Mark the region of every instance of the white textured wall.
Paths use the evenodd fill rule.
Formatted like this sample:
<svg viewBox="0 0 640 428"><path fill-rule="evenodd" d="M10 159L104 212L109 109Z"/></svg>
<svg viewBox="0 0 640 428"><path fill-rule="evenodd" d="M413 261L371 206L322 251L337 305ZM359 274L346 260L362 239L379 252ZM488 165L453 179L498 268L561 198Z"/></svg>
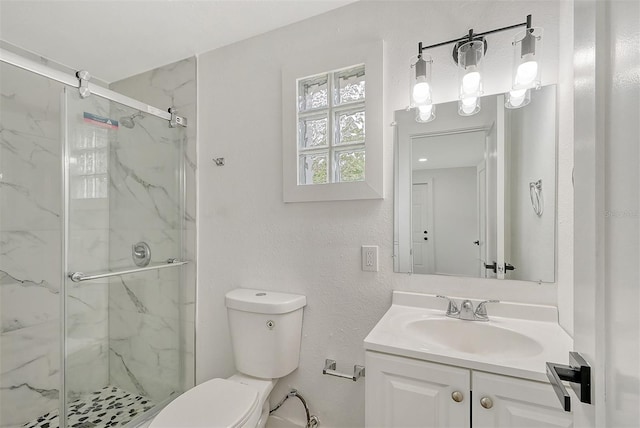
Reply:
<svg viewBox="0 0 640 428"><path fill-rule="evenodd" d="M306 294L309 305L305 308L300 369L278 383L271 397L278 401L289 387L297 387L326 427L355 427L364 425L364 385L321 375L325 357L338 360L338 370L351 371L353 364L364 362L363 339L390 305L392 290L397 289L555 304L557 289L555 285L455 277L394 274L392 268L392 162L393 128L385 128L385 200L283 204L282 200L281 65L298 57L302 61L325 43L385 40L385 124L391 123L394 111L408 104L408 62L419 42L432 43L462 35L470 26L480 31L523 21L527 13L533 13L534 24L545 27L545 62L543 66L543 85L557 82L558 4L554 2L393 2L361 2L201 56L199 60L199 158L198 228L199 239L197 343L197 382L217 376L228 376L234 371L223 297L227 291L237 287L255 287ZM488 94L506 91L510 86L512 34L490 35L484 88ZM439 103L456 99L456 76L450 56L450 47L434 49L434 100ZM360 271L360 245L371 244L380 245L380 272L374 273ZM291 399L278 413L302 419L302 408ZM210 159L225 156L226 166L217 168Z"/></svg>

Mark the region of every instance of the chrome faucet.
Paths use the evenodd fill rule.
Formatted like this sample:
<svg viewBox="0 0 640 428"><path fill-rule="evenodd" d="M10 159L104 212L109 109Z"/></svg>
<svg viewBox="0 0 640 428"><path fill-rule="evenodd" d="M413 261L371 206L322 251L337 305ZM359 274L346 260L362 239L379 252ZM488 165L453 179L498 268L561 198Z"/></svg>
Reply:
<svg viewBox="0 0 640 428"><path fill-rule="evenodd" d="M476 321L487 321L489 320L486 309L486 303L499 303L499 300L486 300L479 303L475 309L472 301L467 299L463 300L459 309L454 300L446 296L438 295L435 297L446 299L448 302L448 306L446 316L463 320Z"/></svg>

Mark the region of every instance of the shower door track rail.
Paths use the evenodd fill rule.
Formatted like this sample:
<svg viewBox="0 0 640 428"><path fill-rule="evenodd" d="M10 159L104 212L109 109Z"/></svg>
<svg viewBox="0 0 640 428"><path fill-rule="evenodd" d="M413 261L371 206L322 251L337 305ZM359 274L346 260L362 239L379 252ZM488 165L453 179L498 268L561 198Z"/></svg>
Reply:
<svg viewBox="0 0 640 428"><path fill-rule="evenodd" d="M189 263L188 261L182 261L175 259L168 259L165 263L133 269L109 272L101 273L102 274L86 275L81 272L75 272L69 273L68 277L74 282L80 282L111 277L136 273L154 270L158 270L167 268L180 266Z"/></svg>
<svg viewBox="0 0 640 428"><path fill-rule="evenodd" d="M31 60L4 49L0 49L0 61L4 62L23 69L56 81L75 88L80 88L80 82L77 77L52 68L40 63ZM90 93L144 112L169 121L172 119L172 114L147 104L93 83L87 83Z"/></svg>

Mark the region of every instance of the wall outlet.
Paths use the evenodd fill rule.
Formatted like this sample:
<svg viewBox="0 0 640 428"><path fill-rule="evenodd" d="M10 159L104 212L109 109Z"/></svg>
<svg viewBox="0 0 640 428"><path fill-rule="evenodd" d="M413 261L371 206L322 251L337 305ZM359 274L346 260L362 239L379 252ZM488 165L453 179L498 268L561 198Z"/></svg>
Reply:
<svg viewBox="0 0 640 428"><path fill-rule="evenodd" d="M378 272L378 246L362 245L362 271L369 271Z"/></svg>

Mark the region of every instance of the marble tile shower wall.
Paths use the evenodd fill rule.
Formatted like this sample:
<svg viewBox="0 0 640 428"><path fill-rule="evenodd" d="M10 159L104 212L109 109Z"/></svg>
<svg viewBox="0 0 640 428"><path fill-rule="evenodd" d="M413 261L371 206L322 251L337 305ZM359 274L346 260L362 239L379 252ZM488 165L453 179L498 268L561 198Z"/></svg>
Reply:
<svg viewBox="0 0 640 428"><path fill-rule="evenodd" d="M59 359L60 327L59 299L61 275L61 220L60 141L60 99L61 85L0 62L0 302L1 308L0 343L0 427L15 426L58 406L59 384Z"/></svg>
<svg viewBox="0 0 640 428"><path fill-rule="evenodd" d="M60 295L62 276L62 248L61 141L60 134L62 85L3 63L0 67L0 214L0 295L1 299L0 352L0 427L17 426L58 407L60 386ZM106 285L95 284L91 287L75 286L68 290L68 367L73 376L68 378L70 396L105 385L108 380L107 293ZM108 204L97 205L75 211L71 219L70 247L72 251L70 263L89 272L96 263L104 267L108 261L107 243L108 235Z"/></svg>
<svg viewBox="0 0 640 428"><path fill-rule="evenodd" d="M130 256L131 245L139 240L147 242L151 248L153 261L161 261L171 257L184 258L193 262L185 267L184 283L180 286L179 269L169 269L112 279L109 297L110 362L110 383L148 396L157 401L164 399L172 392L179 389L188 389L194 385L195 369L194 359L196 243L195 226L196 201L195 197L196 147L196 59L190 58L111 84L111 89L160 108L175 107L180 115L188 118L189 122L182 141L173 141L169 138L150 138L149 126L154 128L154 135L170 135L167 124L145 118L137 121L136 127L120 139L116 150L112 152L111 184L113 191L110 199L111 207L110 262L112 266L124 265ZM179 194L177 175L170 172L177 164L177 154L185 158L185 218L178 217ZM180 245L181 234L184 239L182 255Z"/></svg>

